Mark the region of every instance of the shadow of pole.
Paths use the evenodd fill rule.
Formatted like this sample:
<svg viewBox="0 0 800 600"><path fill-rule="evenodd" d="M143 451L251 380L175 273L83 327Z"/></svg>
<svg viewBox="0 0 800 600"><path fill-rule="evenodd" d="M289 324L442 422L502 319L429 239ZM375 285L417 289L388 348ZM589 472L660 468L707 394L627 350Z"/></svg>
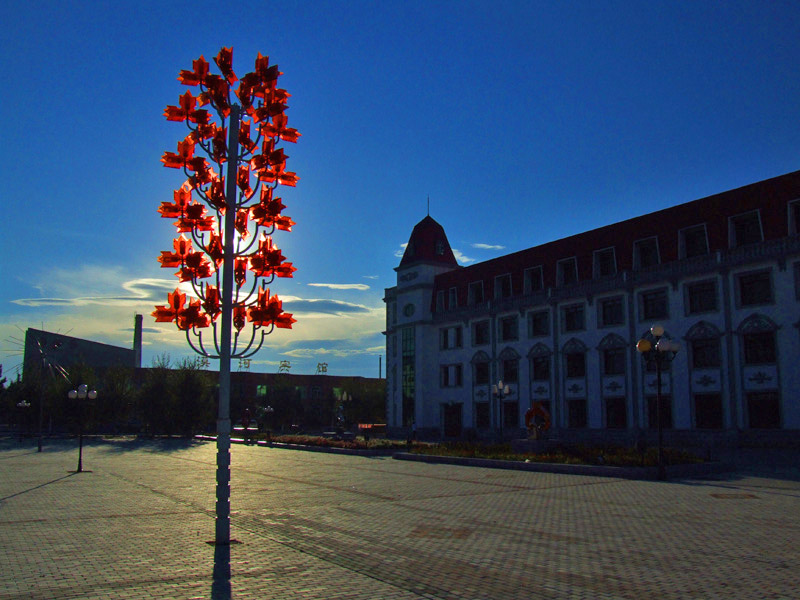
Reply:
<svg viewBox="0 0 800 600"><path fill-rule="evenodd" d="M230 581L231 577L230 558L230 544L214 545L214 560L213 579L211 593L212 600L231 600L231 588Z"/></svg>

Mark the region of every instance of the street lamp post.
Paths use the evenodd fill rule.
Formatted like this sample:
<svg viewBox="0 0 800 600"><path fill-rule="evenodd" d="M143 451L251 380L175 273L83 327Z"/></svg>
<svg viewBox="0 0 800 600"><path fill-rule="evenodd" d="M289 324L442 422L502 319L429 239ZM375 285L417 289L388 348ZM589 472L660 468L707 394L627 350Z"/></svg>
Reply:
<svg viewBox="0 0 800 600"><path fill-rule="evenodd" d="M27 421L27 419L23 419L23 415L26 413L26 409L30 408L31 404L27 401L23 399L24 400L19 401L16 405L19 410L18 412L19 416L19 423L18 427L19 431L19 441L22 442L23 438L23 420Z"/></svg>
<svg viewBox="0 0 800 600"><path fill-rule="evenodd" d="M503 398L510 396L512 392L511 392L510 387L501 380L492 386L492 395L496 402L496 420L498 437L502 438L502 433L503 429L502 424L502 402Z"/></svg>
<svg viewBox="0 0 800 600"><path fill-rule="evenodd" d="M83 427L83 403L87 398L93 400L97 398L97 394L96 390L88 390L88 387L85 383L78 386L77 390L72 390L68 392L68 397L72 400L78 399L79 441L79 455L78 464L76 472L79 473L83 471L82 466Z"/></svg>
<svg viewBox="0 0 800 600"><path fill-rule="evenodd" d="M654 341L644 338L637 342L636 349L643 357L646 363L655 365L657 377L656 386L656 416L658 440L658 479L662 481L666 479L663 451L663 430L662 415L661 378L663 366L673 360L680 349L679 345L664 335L664 328L659 323L651 327L650 332Z"/></svg>

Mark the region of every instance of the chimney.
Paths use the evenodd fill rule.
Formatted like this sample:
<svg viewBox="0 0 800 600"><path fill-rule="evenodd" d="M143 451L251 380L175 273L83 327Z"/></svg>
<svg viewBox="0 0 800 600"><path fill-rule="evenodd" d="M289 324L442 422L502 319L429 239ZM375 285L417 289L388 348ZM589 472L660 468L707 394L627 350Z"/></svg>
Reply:
<svg viewBox="0 0 800 600"><path fill-rule="evenodd" d="M143 315L139 314L135 314L135 324L133 348L134 354L134 368L141 368L142 356L142 343L143 321Z"/></svg>

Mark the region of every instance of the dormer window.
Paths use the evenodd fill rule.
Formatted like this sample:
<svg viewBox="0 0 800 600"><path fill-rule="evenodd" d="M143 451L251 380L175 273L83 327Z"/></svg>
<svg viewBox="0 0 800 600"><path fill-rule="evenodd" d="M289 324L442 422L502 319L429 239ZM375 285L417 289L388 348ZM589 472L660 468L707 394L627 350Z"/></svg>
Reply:
<svg viewBox="0 0 800 600"><path fill-rule="evenodd" d="M739 247L744 245L756 243L763 241L763 235L761 227L759 212L758 210L754 210L730 218L729 231L729 240L731 248Z"/></svg>
<svg viewBox="0 0 800 600"><path fill-rule="evenodd" d="M511 274L506 274L495 277L495 298L497 299L510 297L512 295Z"/></svg>
<svg viewBox="0 0 800 600"><path fill-rule="evenodd" d="M577 271L577 262L575 257L559 260L557 264L557 276L559 285L563 286L572 285L578 282Z"/></svg>
<svg viewBox="0 0 800 600"><path fill-rule="evenodd" d="M679 252L681 258L690 258L707 255L709 252L709 248L705 224L702 224L683 229L679 233Z"/></svg>
<svg viewBox="0 0 800 600"><path fill-rule="evenodd" d="M484 298L483 281L477 281L475 282L471 282L468 287L468 305L473 306L484 302Z"/></svg>
<svg viewBox="0 0 800 600"><path fill-rule="evenodd" d="M638 240L634 244L634 252L633 256L634 264L634 269L645 269L660 264L660 260L658 242L658 238L655 236Z"/></svg>
<svg viewBox="0 0 800 600"><path fill-rule="evenodd" d="M538 266L530 268L524 270L524 294L530 294L540 291L544 288L543 281L543 271L541 266Z"/></svg>
<svg viewBox="0 0 800 600"><path fill-rule="evenodd" d="M443 256L445 251L444 244L445 243L441 240L437 240L435 246L436 255L439 256Z"/></svg>
<svg viewBox="0 0 800 600"><path fill-rule="evenodd" d="M593 259L594 265L594 277L597 278L612 276L616 274L616 267L615 252L613 247L594 251Z"/></svg>
<svg viewBox="0 0 800 600"><path fill-rule="evenodd" d="M451 310L457 308L457 287L451 287L448 291L448 308Z"/></svg>
<svg viewBox="0 0 800 600"><path fill-rule="evenodd" d="M800 199L789 202L788 206L789 212L788 216L789 220L789 235L795 235L800 234Z"/></svg>

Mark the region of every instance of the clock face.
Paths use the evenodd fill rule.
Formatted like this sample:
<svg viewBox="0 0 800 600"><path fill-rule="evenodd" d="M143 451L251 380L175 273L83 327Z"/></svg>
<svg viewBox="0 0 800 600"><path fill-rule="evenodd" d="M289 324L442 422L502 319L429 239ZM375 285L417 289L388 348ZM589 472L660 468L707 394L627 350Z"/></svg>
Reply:
<svg viewBox="0 0 800 600"><path fill-rule="evenodd" d="M414 314L415 310L415 306L412 304L406 304L403 309L403 312L405 316L410 317Z"/></svg>

